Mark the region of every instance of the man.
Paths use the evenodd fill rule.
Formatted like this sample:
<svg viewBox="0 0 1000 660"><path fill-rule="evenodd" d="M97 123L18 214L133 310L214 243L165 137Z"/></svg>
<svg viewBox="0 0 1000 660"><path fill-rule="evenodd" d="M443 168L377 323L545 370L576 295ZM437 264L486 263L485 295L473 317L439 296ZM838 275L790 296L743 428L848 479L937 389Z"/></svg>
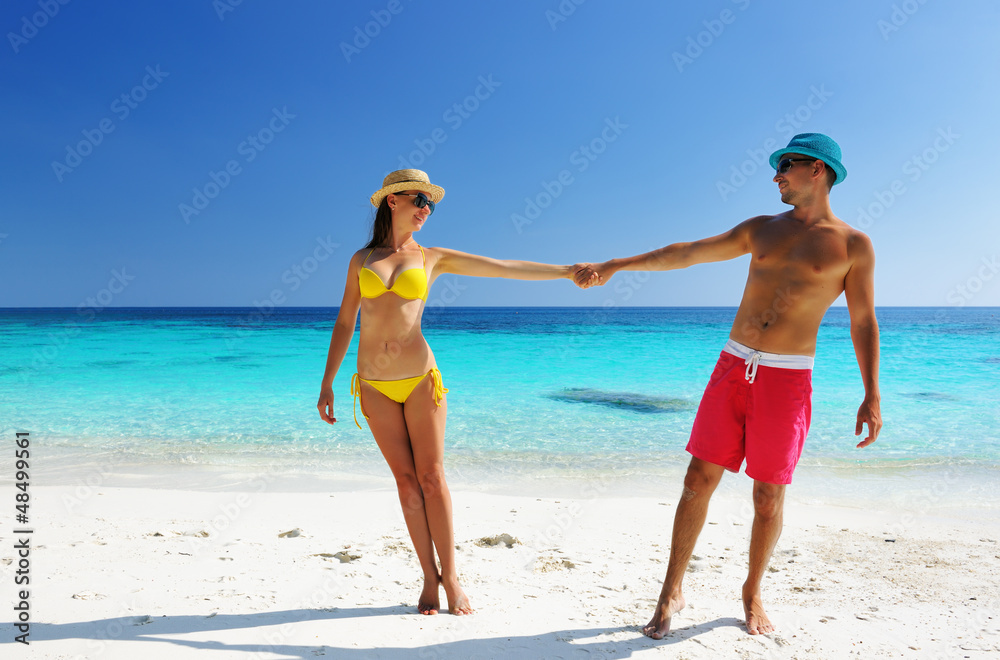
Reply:
<svg viewBox="0 0 1000 660"><path fill-rule="evenodd" d="M781 214L753 217L722 234L694 242L673 244L648 253L594 265L577 273L577 282L585 283L596 271L602 285L618 270L669 270L751 254L747 284L728 339L701 401L687 448L692 455L674 522L667 575L652 618L642 631L656 640L669 633L671 617L685 606L681 583L705 519L710 498L726 469L737 472L746 458L746 474L754 479L753 497L755 513L749 552L749 572L742 590L747 629L750 635L774 631L761 602L761 581L781 531L784 492L800 456L811 417L811 371L818 329L826 311L843 291L851 318L851 335L866 394L857 414L856 435L868 424L868 436L856 446L861 448L875 442L882 426L878 384L879 334L874 308L874 251L869 237L835 217L829 203L829 191L846 177L839 145L825 134L807 133L795 135L787 146L770 156L782 201L794 208Z"/></svg>

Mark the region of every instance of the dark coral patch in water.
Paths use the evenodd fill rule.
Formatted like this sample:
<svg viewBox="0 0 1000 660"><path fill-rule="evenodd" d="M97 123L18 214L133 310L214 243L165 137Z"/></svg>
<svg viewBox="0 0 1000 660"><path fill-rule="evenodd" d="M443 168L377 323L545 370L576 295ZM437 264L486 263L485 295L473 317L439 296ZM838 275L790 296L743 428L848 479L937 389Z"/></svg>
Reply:
<svg viewBox="0 0 1000 660"><path fill-rule="evenodd" d="M212 358L218 362L236 362L248 359L248 356L242 355L217 355Z"/></svg>
<svg viewBox="0 0 1000 660"><path fill-rule="evenodd" d="M939 392L914 392L912 393L903 393L903 396L914 399L932 401L959 401L959 398L947 393Z"/></svg>
<svg viewBox="0 0 1000 660"><path fill-rule="evenodd" d="M686 399L658 397L628 392L610 392L589 388L567 388L560 392L547 395L548 398L559 401L591 404L643 413L676 413L695 409L694 404Z"/></svg>

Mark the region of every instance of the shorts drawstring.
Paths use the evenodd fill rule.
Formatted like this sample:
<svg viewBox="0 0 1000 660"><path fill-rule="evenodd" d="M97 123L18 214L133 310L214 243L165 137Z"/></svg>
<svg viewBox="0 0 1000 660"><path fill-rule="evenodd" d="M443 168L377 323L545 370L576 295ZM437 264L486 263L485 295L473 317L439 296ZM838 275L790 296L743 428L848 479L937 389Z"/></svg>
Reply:
<svg viewBox="0 0 1000 660"><path fill-rule="evenodd" d="M751 384L754 382L761 355L759 351L753 351L748 358L746 358L745 363L747 366L745 373L745 379L749 381Z"/></svg>

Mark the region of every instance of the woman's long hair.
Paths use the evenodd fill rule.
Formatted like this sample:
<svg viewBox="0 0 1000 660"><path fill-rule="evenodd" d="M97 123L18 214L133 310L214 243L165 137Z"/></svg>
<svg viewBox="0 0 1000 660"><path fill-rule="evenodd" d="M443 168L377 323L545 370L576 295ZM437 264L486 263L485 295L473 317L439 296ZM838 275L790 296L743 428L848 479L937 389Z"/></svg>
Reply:
<svg viewBox="0 0 1000 660"><path fill-rule="evenodd" d="M388 245L391 238L392 230L392 215L386 196L381 202L376 212L371 231L371 236L369 242L363 247L370 248L382 247Z"/></svg>

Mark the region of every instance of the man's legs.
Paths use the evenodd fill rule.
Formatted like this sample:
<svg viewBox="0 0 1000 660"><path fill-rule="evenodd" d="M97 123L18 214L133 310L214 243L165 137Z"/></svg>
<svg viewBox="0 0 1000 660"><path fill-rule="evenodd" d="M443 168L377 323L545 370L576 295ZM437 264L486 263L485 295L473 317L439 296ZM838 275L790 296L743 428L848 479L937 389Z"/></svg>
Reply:
<svg viewBox="0 0 1000 660"><path fill-rule="evenodd" d="M709 501L723 474L724 468L692 456L684 482L684 489L674 519L670 555L666 577L652 619L643 629L644 634L659 640L670 631L671 617L685 606L681 585L698 537L706 519Z"/></svg>
<svg viewBox="0 0 1000 660"><path fill-rule="evenodd" d="M767 633L773 631L774 627L765 613L761 599L761 581L782 529L785 485L768 483L755 480L753 491L755 514L752 530L749 554L749 570L747 579L743 586L742 594L745 610L747 630L751 634Z"/></svg>

